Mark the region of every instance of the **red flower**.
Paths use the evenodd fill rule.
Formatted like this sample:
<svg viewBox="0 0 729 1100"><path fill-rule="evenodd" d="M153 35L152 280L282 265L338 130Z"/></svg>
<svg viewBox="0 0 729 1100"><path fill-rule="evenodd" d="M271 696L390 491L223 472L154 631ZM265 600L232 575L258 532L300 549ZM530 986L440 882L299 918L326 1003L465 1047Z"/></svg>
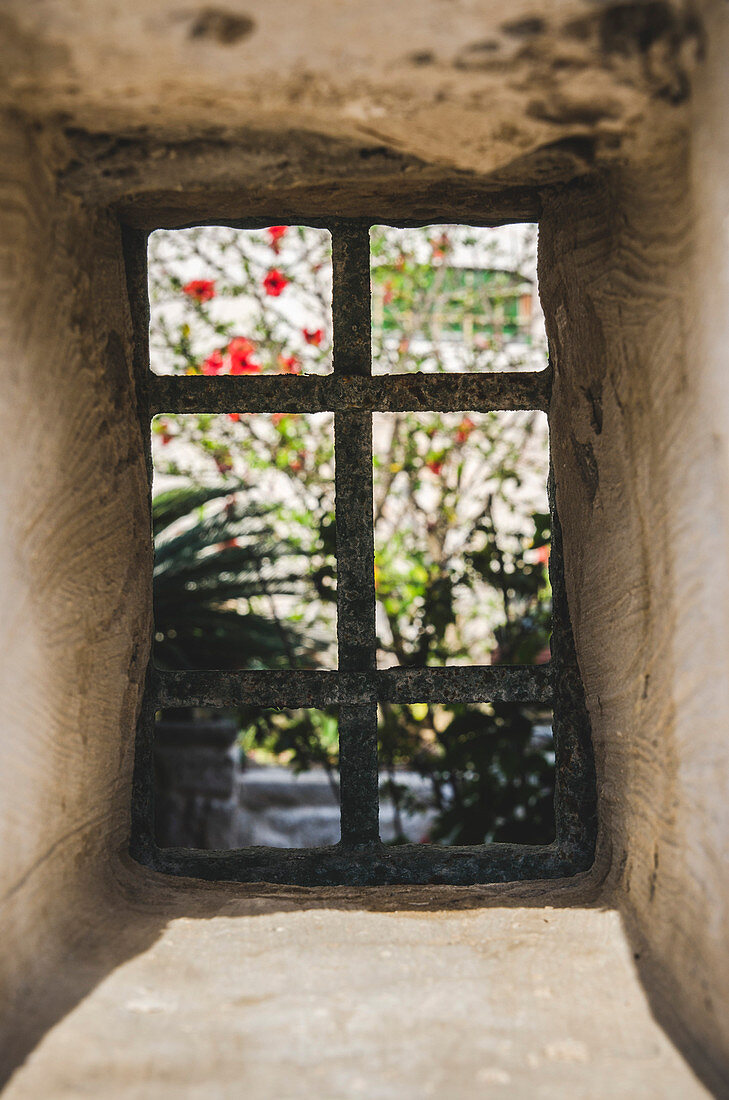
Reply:
<svg viewBox="0 0 729 1100"><path fill-rule="evenodd" d="M173 435L166 430L161 433L161 441L163 445L167 445L173 438Z"/></svg>
<svg viewBox="0 0 729 1100"><path fill-rule="evenodd" d="M268 271L263 281L263 285L266 292L269 296L279 297L290 281L276 268L273 268Z"/></svg>
<svg viewBox="0 0 729 1100"><path fill-rule="evenodd" d="M234 422L239 422L240 420L240 414L236 413L232 413L234 414L229 414L229 419Z"/></svg>
<svg viewBox="0 0 729 1100"><path fill-rule="evenodd" d="M550 555L550 545L543 545L535 549L535 557L537 562L544 564L548 563Z"/></svg>
<svg viewBox="0 0 729 1100"><path fill-rule="evenodd" d="M215 280L198 279L188 282L183 288L183 293L199 302L205 302L215 297Z"/></svg>
<svg viewBox="0 0 729 1100"><path fill-rule="evenodd" d="M255 346L249 339L242 337L235 337L229 343L227 349L229 355L234 358L248 358L255 351Z"/></svg>
<svg viewBox="0 0 729 1100"><path fill-rule="evenodd" d="M267 229L271 246L274 252L278 253L280 246L279 242L286 234L288 227L286 226L272 226Z"/></svg>
<svg viewBox="0 0 729 1100"><path fill-rule="evenodd" d="M302 470L304 466L305 453L299 451L297 455L289 460L289 468L294 472L298 472Z"/></svg>
<svg viewBox="0 0 729 1100"><path fill-rule="evenodd" d="M251 358L256 346L245 337L235 337L229 342L227 350L230 361L230 375L236 375L260 373L262 367Z"/></svg>
<svg viewBox="0 0 729 1100"><path fill-rule="evenodd" d="M277 359L283 373L296 374L301 374L301 364L297 357L293 355L286 357L280 354Z"/></svg>
<svg viewBox="0 0 729 1100"><path fill-rule="evenodd" d="M304 338L307 344L313 345L318 347L322 344L324 337L324 332L320 327L319 329L313 330L304 329L302 330Z"/></svg>
<svg viewBox="0 0 729 1100"><path fill-rule="evenodd" d="M442 471L444 463L442 459L432 459L426 463L428 469L436 475L440 475Z"/></svg>
<svg viewBox="0 0 729 1100"><path fill-rule="evenodd" d="M383 302L384 305L388 305L392 302L394 295L393 284L391 280L387 280L384 285Z"/></svg>
<svg viewBox="0 0 729 1100"><path fill-rule="evenodd" d="M233 376L256 374L261 373L261 365L252 360L240 360L231 362L230 374Z"/></svg>
<svg viewBox="0 0 729 1100"><path fill-rule="evenodd" d="M219 373L225 364L225 361L221 350L216 349L203 362L201 369L204 375L215 375Z"/></svg>
<svg viewBox="0 0 729 1100"><path fill-rule="evenodd" d="M288 414L280 413L274 413L271 417L272 422L274 426L276 426L283 421L287 419Z"/></svg>
<svg viewBox="0 0 729 1100"><path fill-rule="evenodd" d="M476 427L475 423L468 417L464 417L455 434L455 441L458 443L464 443L469 437L471 433Z"/></svg>
<svg viewBox="0 0 729 1100"><path fill-rule="evenodd" d="M239 540L236 538L230 538L222 543L221 545L223 549L239 547Z"/></svg>

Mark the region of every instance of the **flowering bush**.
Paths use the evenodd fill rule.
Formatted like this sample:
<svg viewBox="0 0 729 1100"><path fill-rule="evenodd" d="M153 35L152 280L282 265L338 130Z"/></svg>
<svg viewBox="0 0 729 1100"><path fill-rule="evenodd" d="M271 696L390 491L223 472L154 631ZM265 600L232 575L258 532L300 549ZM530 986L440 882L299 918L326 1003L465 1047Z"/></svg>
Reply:
<svg viewBox="0 0 729 1100"><path fill-rule="evenodd" d="M277 226L256 234L220 227L154 233L150 239L149 273L152 320L150 332L152 368L159 373L211 373L202 369L213 355L239 354L242 360L257 362L261 371L280 372L280 360L295 356L307 373L320 373L331 369L331 298L330 237L325 231Z"/></svg>
<svg viewBox="0 0 729 1100"><path fill-rule="evenodd" d="M545 417L530 413L476 414L376 414L374 418L374 511L380 664L420 665L474 662L530 662L548 659L549 608ZM153 234L150 249L152 367L159 372L215 375L323 373L331 370L331 270L329 234L319 230L276 225L255 233L215 227ZM373 345L375 373L540 368L546 357L533 287L534 237L528 231L484 244L484 235L463 227L399 231L381 227L372 231ZM155 420L153 443L158 487L165 488L181 478L204 484L212 479L233 480L254 507L268 506L278 535L301 550L309 564L306 597L253 597L246 610L296 625L329 642L318 650L323 665L336 661L334 621L336 567L331 417L290 414L250 416L166 416ZM396 781L402 764L429 775L440 814L434 840L545 838L545 809L550 797L549 747L533 745L530 730L544 716L523 707L478 707L381 707L380 753L398 809L409 797ZM258 728L257 737L307 763L317 755L291 748L291 727L282 720Z"/></svg>

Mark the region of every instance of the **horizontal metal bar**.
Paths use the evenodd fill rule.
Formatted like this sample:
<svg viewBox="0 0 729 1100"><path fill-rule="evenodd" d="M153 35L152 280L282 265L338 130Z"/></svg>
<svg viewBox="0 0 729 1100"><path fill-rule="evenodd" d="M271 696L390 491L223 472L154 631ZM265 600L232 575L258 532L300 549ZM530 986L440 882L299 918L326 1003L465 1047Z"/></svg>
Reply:
<svg viewBox="0 0 729 1100"><path fill-rule="evenodd" d="M552 679L549 664L532 666L502 665L380 669L368 671L283 670L231 671L155 671L152 686L156 707L199 706L229 708L243 705L294 709L304 707L322 708L342 704L358 705L377 702L400 703L475 703L489 701L531 702L549 704L552 698Z"/></svg>
<svg viewBox="0 0 729 1100"><path fill-rule="evenodd" d="M144 863L162 873L216 881L288 883L307 886L330 885L433 884L468 885L482 883L566 877L588 869L591 856L578 850L563 850L555 845L535 846L530 845L490 844L481 846L441 847L432 844L387 846L374 843L366 846L341 845L325 848L295 849L251 848L226 851L209 851L159 848L145 854Z"/></svg>
<svg viewBox="0 0 729 1100"><path fill-rule="evenodd" d="M244 376L205 377L180 375L152 376L149 389L151 413L305 413L329 411L338 412L354 410L391 412L548 410L552 373L547 369L537 372L411 374L368 377L346 377L339 375L309 376L278 375L252 378Z"/></svg>
<svg viewBox="0 0 729 1100"><path fill-rule="evenodd" d="M552 696L552 683L549 664L531 666L523 665L486 665L410 668L395 668L376 670L375 681L378 701L396 703L441 702L472 703L487 701L502 701L550 703Z"/></svg>
<svg viewBox="0 0 729 1100"><path fill-rule="evenodd" d="M207 209L191 220L188 209L182 217L161 207L156 218L147 210L124 210L125 222L150 232L161 228L172 230L212 227L224 227L258 232L274 224L320 228L333 232L359 227L386 226L397 229L405 229L456 225L475 228L492 228L510 224L531 224L539 221L542 213L542 202L534 189L514 188L497 195L492 192L479 195L475 203L473 193L459 194L451 190L447 206L437 203L418 203L419 217L406 216L400 207L379 205L373 200L364 216L324 216L320 213L283 209L279 205L276 210L245 217L209 217Z"/></svg>

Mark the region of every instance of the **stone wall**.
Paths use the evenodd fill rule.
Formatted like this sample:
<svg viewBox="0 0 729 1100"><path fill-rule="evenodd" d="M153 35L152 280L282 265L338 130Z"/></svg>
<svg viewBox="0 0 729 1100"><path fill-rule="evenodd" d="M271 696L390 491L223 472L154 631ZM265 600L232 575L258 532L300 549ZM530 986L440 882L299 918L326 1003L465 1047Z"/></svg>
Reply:
<svg viewBox="0 0 729 1100"><path fill-rule="evenodd" d="M149 560L145 473L134 406L120 220L148 226L251 211L283 222L289 209L441 217L542 218L541 278L555 365L555 452L573 621L597 741L602 841L593 880L624 914L655 1009L694 1054L721 1076L729 1065L729 973L724 930L729 913L727 854L729 595L726 576L729 301L726 86L729 12L719 0L685 3L485 2L426 0L417 11L390 3L305 5L295 20L285 0L212 7L74 0L56 4L7 0L2 13L0 224L3 272L0 391L3 406L0 571L4 608L0 633L2 945L0 975L6 1021L63 961L67 940L92 926L95 906L114 904L113 880L127 837L134 720L147 656ZM16 1059L44 1023L40 1016L13 1048Z"/></svg>
<svg viewBox="0 0 729 1100"><path fill-rule="evenodd" d="M576 640L594 729L600 777L601 858L609 861L617 898L635 938L636 951L661 1018L683 1021L722 1063L729 1049L729 1031L721 990L729 989L725 928L728 883L721 869L727 858L729 755L725 733L729 704L726 552L729 503L727 476L727 310L727 191L718 169L727 142L714 112L726 99L726 75L704 77L694 105L694 144L679 133L655 146L653 154L549 200L542 224L540 276L555 369L555 454Z"/></svg>
<svg viewBox="0 0 729 1100"><path fill-rule="evenodd" d="M146 539L146 477L139 429L135 421L129 358L129 327L117 220L62 194L45 160L42 138L7 118L1 135L0 236L3 251L0 344L1 460L0 588L3 594L0 639L0 697L2 701L0 788L0 853L3 938L0 969L5 1034L22 997L50 971L80 928L79 914L102 889L110 860L123 848L128 831L134 723L146 664L149 615L145 602L151 563Z"/></svg>

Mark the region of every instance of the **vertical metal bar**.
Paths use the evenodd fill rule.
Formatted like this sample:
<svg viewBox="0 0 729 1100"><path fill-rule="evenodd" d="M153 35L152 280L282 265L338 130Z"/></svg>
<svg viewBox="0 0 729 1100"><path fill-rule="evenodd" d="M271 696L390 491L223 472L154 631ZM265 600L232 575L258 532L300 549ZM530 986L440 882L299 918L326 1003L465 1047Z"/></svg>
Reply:
<svg viewBox="0 0 729 1100"><path fill-rule="evenodd" d="M358 845L377 842L379 838L379 787L377 740L377 721L378 713L376 704L360 705L341 705L339 709L341 835L341 843Z"/></svg>
<svg viewBox="0 0 729 1100"><path fill-rule="evenodd" d="M372 420L370 412L346 411L335 413L335 463L339 670L344 671L363 671L376 668L373 510L372 506ZM360 225L333 227L333 295L334 373L344 377L363 377L371 374L369 227ZM343 844L371 843L379 838L377 735L377 704L341 705L339 713L341 837Z"/></svg>
<svg viewBox="0 0 729 1100"><path fill-rule="evenodd" d="M371 307L369 226L360 224L353 225L336 224L332 228L334 373L341 376L364 377L371 375Z"/></svg>
<svg viewBox="0 0 729 1100"><path fill-rule="evenodd" d="M150 557L154 555L151 512L153 465L152 459L150 422L149 333L150 313L147 268L147 234L124 226L122 238L129 302L133 333L133 368L137 409L148 479L147 499L149 511L149 526L148 533ZM132 792L130 850L133 857L150 864L155 847L154 818L154 737L155 709L152 688L152 652L154 629L151 622L148 641L150 653L143 699L137 723ZM151 572L150 568L149 606L152 608Z"/></svg>
<svg viewBox="0 0 729 1100"><path fill-rule="evenodd" d="M339 669L343 671L366 671L375 668L375 616L371 417L369 413L344 412L335 414L337 576Z"/></svg>
<svg viewBox="0 0 729 1100"><path fill-rule="evenodd" d="M552 627L553 727L555 759L555 809L557 842L562 851L573 860L575 871L587 869L593 863L597 834L596 778L590 723L576 652L567 599L562 533L556 506L554 472L551 463L548 486L551 518L551 536L550 575L553 603Z"/></svg>
<svg viewBox="0 0 729 1100"><path fill-rule="evenodd" d="M376 663L373 518L372 513L372 466L371 417L369 413L348 412L335 415L337 569L339 670L344 671L362 671L374 668ZM339 711L341 838L343 843L364 843L378 839L379 832L377 737L377 703L359 705L341 705Z"/></svg>

